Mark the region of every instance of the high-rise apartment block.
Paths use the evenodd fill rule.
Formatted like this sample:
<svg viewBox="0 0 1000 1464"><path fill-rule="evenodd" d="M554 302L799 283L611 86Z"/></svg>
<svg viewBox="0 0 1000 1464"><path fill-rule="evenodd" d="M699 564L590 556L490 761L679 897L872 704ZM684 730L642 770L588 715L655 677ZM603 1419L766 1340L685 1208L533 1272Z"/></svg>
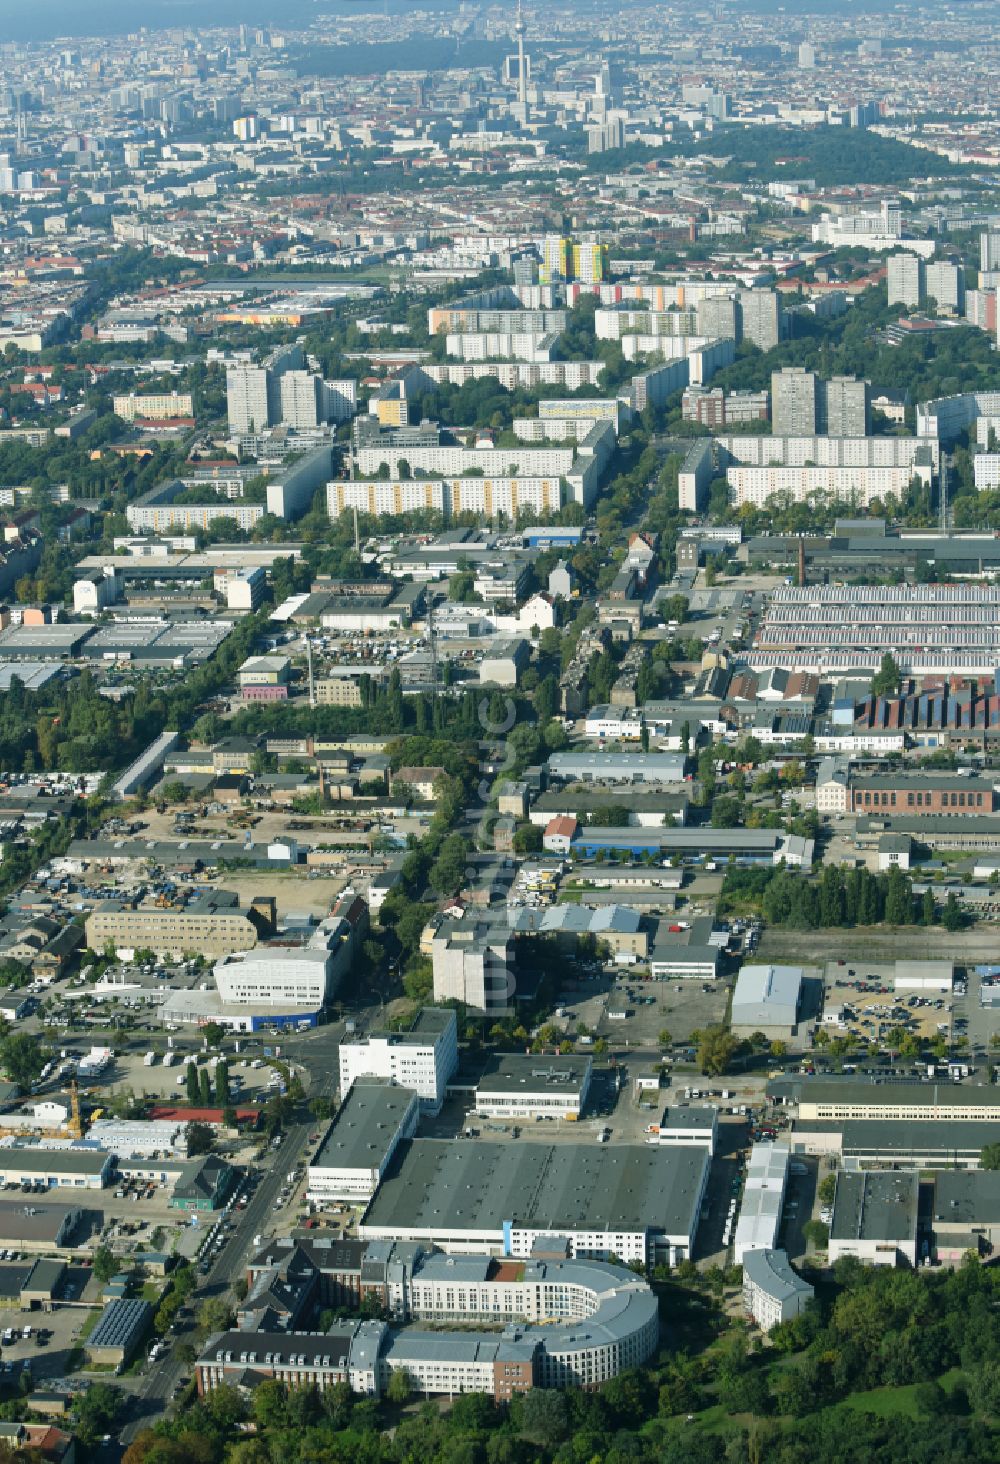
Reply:
<svg viewBox="0 0 1000 1464"><path fill-rule="evenodd" d="M887 270L888 304L901 304L914 308L923 306L930 300L935 301L938 311L954 314L963 313L965 305L965 272L962 263L949 260L924 261L914 254L908 252L889 256ZM983 235L982 246L990 238L999 236Z"/></svg>
<svg viewBox="0 0 1000 1464"><path fill-rule="evenodd" d="M322 383L320 378L307 370L292 370L280 375L280 410L282 423L299 430L315 429L321 419L320 394Z"/></svg>
<svg viewBox="0 0 1000 1464"><path fill-rule="evenodd" d="M980 237L980 271L985 272L991 272L1000 271L1000 232L984 232Z"/></svg>
<svg viewBox="0 0 1000 1464"><path fill-rule="evenodd" d="M741 335L742 339L748 340L765 352L780 343L783 333L783 313L780 300L775 291L764 289L741 290L739 297Z"/></svg>
<svg viewBox="0 0 1000 1464"><path fill-rule="evenodd" d="M834 437L865 437L870 435L870 387L868 382L851 376L839 376L823 381L812 372L800 367L791 367L772 373L772 431L774 436L789 437L824 435Z"/></svg>
<svg viewBox="0 0 1000 1464"><path fill-rule="evenodd" d="M930 261L924 265L924 279L925 299L932 299L936 301L938 310L958 314L964 310L965 294L965 278L962 264L951 261Z"/></svg>
<svg viewBox="0 0 1000 1464"><path fill-rule="evenodd" d="M260 366L241 364L230 368L227 374L227 402L230 433L248 433L259 432L284 420L284 392L282 378L290 372L305 378L303 350L298 343L277 347ZM296 409L296 393L293 386L286 397L291 411ZM298 403L297 409L305 414L307 398L301 386L303 394ZM315 414L311 425L316 426Z"/></svg>
<svg viewBox="0 0 1000 1464"><path fill-rule="evenodd" d="M923 262L918 255L908 252L902 252L888 256L887 268L888 305L899 304L912 308L918 308L923 298Z"/></svg>
<svg viewBox="0 0 1000 1464"><path fill-rule="evenodd" d="M772 431L774 435L792 437L816 435L818 415L817 406L817 379L814 373L800 367L789 367L772 373L771 384L772 418Z"/></svg>
<svg viewBox="0 0 1000 1464"><path fill-rule="evenodd" d="M575 242L569 238L558 236L545 236L542 245L542 261L538 279L543 285L559 281L577 280L584 283L599 283L608 276L608 255L607 246L593 241Z"/></svg>
<svg viewBox="0 0 1000 1464"><path fill-rule="evenodd" d="M711 339L721 339L726 338L736 340L740 339L740 307L735 297L724 295L712 295L698 300L696 305L697 333Z"/></svg>
<svg viewBox="0 0 1000 1464"><path fill-rule="evenodd" d="M870 435L871 422L870 391L869 382L850 376L838 376L818 383L817 399L819 415L819 429L827 435L841 437L865 437Z"/></svg>
<svg viewBox="0 0 1000 1464"><path fill-rule="evenodd" d="M250 433L260 431L272 424L268 401L268 373L266 368L246 365L240 365L227 372L227 402L230 433Z"/></svg>

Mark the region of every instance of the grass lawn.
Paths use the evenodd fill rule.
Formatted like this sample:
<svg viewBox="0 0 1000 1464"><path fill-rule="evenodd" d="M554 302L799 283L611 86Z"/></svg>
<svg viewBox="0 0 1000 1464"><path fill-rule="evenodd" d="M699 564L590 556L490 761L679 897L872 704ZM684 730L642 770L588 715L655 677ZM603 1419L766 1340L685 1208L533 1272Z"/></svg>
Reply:
<svg viewBox="0 0 1000 1464"><path fill-rule="evenodd" d="M900 1417L915 1419L925 1416L918 1403L919 1384L894 1387L889 1386L851 1395L827 1412L844 1411L870 1413L885 1419ZM946 1373L938 1380L945 1393L950 1395L963 1377L961 1369L955 1368Z"/></svg>

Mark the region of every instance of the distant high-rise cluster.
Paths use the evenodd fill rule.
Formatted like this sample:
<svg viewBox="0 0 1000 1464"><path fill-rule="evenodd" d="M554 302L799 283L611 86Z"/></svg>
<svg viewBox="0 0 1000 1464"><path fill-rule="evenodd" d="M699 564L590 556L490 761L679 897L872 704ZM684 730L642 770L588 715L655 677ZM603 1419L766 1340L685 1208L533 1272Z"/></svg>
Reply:
<svg viewBox="0 0 1000 1464"><path fill-rule="evenodd" d="M302 431L314 429L327 421L347 420L356 408L354 383L324 381L321 375L307 369L302 347L298 343L277 348L261 365L242 363L230 367L227 373L227 401L229 429L233 435L258 433L280 424Z"/></svg>
<svg viewBox="0 0 1000 1464"><path fill-rule="evenodd" d="M608 276L608 246L595 241L577 242L567 237L552 235L544 238L542 246L542 259L539 277L541 283L546 284L558 281L579 281L583 283L599 283Z"/></svg>
<svg viewBox="0 0 1000 1464"><path fill-rule="evenodd" d="M823 435L838 437L866 437L870 431L870 389L868 383L850 376L839 376L823 381L815 373L800 367L789 367L772 374L771 393L772 431L775 436L800 437Z"/></svg>
<svg viewBox="0 0 1000 1464"><path fill-rule="evenodd" d="M948 260L927 260L907 251L889 256L887 267L888 303L920 309L933 299L939 311L961 315L965 305L965 272L962 263Z"/></svg>

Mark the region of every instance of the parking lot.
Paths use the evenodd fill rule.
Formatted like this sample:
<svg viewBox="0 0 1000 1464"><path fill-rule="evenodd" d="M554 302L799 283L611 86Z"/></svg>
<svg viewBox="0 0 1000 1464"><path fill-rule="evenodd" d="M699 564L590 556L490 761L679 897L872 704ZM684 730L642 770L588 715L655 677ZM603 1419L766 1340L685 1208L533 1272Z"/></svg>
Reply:
<svg viewBox="0 0 1000 1464"><path fill-rule="evenodd" d="M844 961L828 963L825 969L825 1010L840 1009L844 1012L846 1030L856 1039L874 1042L884 1039L892 1029L902 1028L925 1041L931 1041L951 1030L953 994L930 990L895 989L895 966L871 962L851 966Z"/></svg>
<svg viewBox="0 0 1000 1464"><path fill-rule="evenodd" d="M57 1306L51 1311L45 1311L11 1308L0 1311L0 1349L4 1388L18 1389L20 1373L29 1370L36 1387L41 1380L49 1381L61 1377L70 1370L72 1354L86 1323L95 1313L86 1307ZM30 1338L23 1335L26 1328L31 1330ZM7 1340L12 1331L18 1335L11 1340Z"/></svg>

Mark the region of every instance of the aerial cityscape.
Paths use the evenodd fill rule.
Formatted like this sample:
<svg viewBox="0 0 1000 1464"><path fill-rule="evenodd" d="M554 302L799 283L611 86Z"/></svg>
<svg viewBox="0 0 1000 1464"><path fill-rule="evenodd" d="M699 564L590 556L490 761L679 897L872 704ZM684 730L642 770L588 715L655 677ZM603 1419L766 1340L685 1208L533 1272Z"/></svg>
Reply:
<svg viewBox="0 0 1000 1464"><path fill-rule="evenodd" d="M997 1464L1000 1438L1000 6L753 1L679 5L367 0L80 6L0 0L0 1446L15 1464Z"/></svg>

